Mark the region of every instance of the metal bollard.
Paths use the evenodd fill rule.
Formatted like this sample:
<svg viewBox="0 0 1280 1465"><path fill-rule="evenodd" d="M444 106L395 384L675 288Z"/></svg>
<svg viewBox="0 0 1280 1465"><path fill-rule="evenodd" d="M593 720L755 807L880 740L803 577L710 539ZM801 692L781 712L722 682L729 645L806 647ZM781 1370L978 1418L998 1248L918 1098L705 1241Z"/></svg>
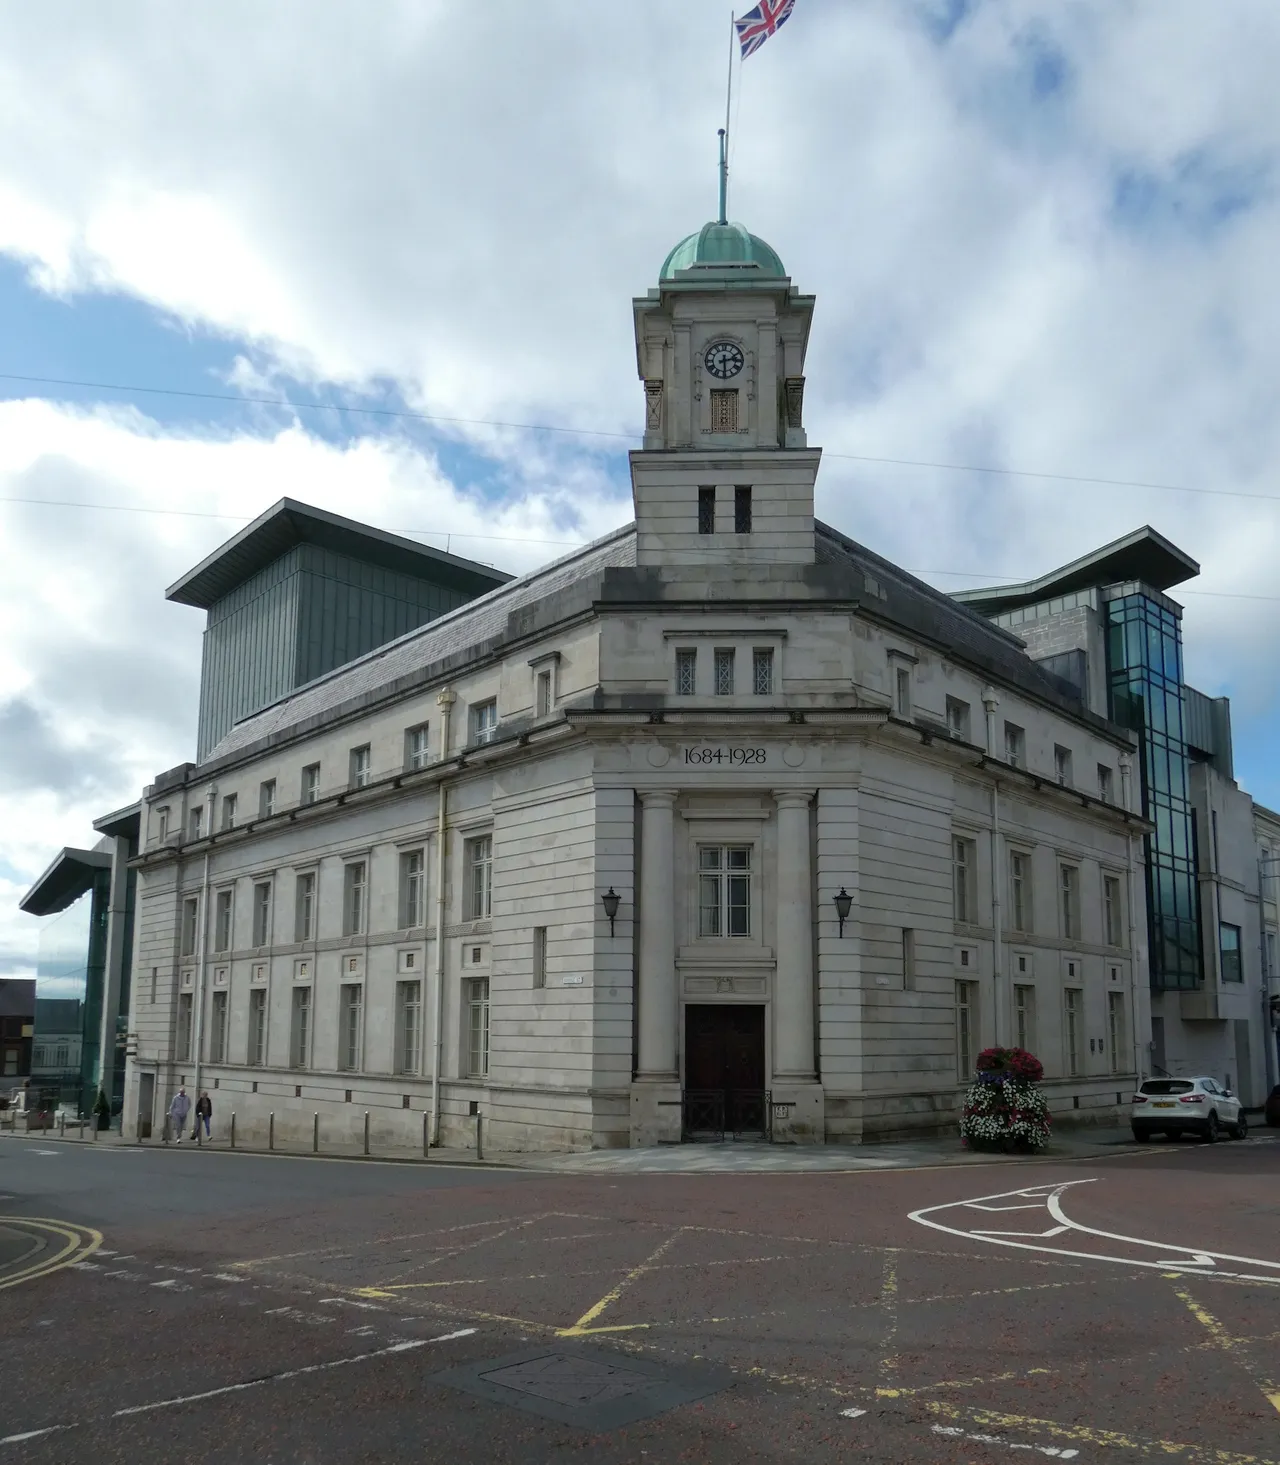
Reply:
<svg viewBox="0 0 1280 1465"><path fill-rule="evenodd" d="M230 1118L229 1140L231 1149L236 1148L236 1112L232 1111Z"/></svg>
<svg viewBox="0 0 1280 1465"><path fill-rule="evenodd" d="M65 1112L61 1111L59 1113L59 1130L60 1138L65 1139Z"/></svg>
<svg viewBox="0 0 1280 1465"><path fill-rule="evenodd" d="M475 1116L476 1122L476 1143L477 1159L481 1161L483 1157L482 1146L482 1116L478 1111Z"/></svg>
<svg viewBox="0 0 1280 1465"><path fill-rule="evenodd" d="M429 1158L429 1112L423 1111L423 1141L422 1145L424 1158Z"/></svg>
<svg viewBox="0 0 1280 1465"><path fill-rule="evenodd" d="M363 1152L366 1157L370 1152L370 1116L369 1111L365 1111L364 1116Z"/></svg>
<svg viewBox="0 0 1280 1465"><path fill-rule="evenodd" d="M274 1150L274 1112L269 1112L268 1150Z"/></svg>
<svg viewBox="0 0 1280 1465"><path fill-rule="evenodd" d="M313 1115L313 1138L312 1149L313 1153L318 1153L319 1147L319 1115L316 1111Z"/></svg>

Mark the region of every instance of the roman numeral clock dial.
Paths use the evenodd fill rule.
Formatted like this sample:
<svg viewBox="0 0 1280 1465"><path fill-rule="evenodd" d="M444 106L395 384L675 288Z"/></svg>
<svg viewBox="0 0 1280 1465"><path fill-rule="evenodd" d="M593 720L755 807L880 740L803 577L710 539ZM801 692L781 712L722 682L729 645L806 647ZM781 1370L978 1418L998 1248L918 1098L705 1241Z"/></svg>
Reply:
<svg viewBox="0 0 1280 1465"><path fill-rule="evenodd" d="M727 380L737 375L742 369L745 359L741 348L733 342L716 342L707 347L704 357L706 369L712 377L722 380Z"/></svg>

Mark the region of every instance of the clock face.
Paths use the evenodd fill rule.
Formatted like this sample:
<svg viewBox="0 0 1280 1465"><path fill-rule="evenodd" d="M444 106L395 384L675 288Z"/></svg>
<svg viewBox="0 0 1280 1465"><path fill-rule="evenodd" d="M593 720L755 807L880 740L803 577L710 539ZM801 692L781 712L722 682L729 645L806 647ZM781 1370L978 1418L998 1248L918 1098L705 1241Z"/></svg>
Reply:
<svg viewBox="0 0 1280 1465"><path fill-rule="evenodd" d="M731 342L715 342L706 349L704 359L707 370L714 377L721 379L728 379L738 375L744 364L744 356L740 347Z"/></svg>

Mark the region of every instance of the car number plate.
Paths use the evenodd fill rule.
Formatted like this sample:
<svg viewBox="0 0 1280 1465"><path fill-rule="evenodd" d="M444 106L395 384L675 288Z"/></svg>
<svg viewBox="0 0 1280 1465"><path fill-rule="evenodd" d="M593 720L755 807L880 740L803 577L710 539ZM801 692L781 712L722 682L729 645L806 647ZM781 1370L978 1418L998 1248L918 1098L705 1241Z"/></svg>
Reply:
<svg viewBox="0 0 1280 1465"><path fill-rule="evenodd" d="M1176 1107L1175 1102L1173 1101L1155 1101L1154 1107L1171 1108Z"/></svg>

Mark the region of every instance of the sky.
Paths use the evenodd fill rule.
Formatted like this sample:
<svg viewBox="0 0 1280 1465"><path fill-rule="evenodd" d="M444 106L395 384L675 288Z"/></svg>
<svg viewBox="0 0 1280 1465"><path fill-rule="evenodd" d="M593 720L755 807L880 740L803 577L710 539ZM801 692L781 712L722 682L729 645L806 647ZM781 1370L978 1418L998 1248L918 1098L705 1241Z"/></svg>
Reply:
<svg viewBox="0 0 1280 1465"><path fill-rule="evenodd" d="M163 601L165 587L284 494L518 572L631 519L626 457L642 420L630 311L674 243L714 214L731 6L718 0L338 3L334 0L0 1L0 976L33 973L39 926L16 902L61 847L93 844L92 818L132 801L157 772L193 757L203 612ZM736 73L729 214L768 240L817 307L807 368L806 427L824 451L818 516L946 590L1036 575L1148 522L1196 557L1203 573L1181 589L1188 681L1232 700L1238 781L1263 803L1280 807L1276 722L1280 706L1280 275L1275 264L1280 225L1280 6L1256 0L798 0L791 21Z"/></svg>

